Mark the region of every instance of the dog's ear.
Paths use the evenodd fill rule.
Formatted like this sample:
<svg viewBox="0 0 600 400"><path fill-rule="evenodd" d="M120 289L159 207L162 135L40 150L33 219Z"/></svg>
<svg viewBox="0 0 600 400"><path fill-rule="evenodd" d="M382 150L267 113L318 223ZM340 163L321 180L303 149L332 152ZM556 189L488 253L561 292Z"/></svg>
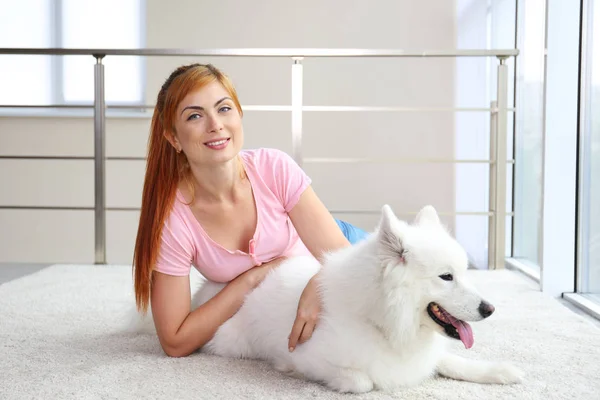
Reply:
<svg viewBox="0 0 600 400"><path fill-rule="evenodd" d="M382 207L381 214L381 215L379 227L380 231L385 230L390 230L392 225L397 219L397 218L392 209L388 204L386 204Z"/></svg>
<svg viewBox="0 0 600 400"><path fill-rule="evenodd" d="M427 205L420 210L415 219L415 224L423 226L425 225L436 226L440 226L441 224L439 217L434 207L430 205Z"/></svg>
<svg viewBox="0 0 600 400"><path fill-rule="evenodd" d="M404 222L399 220L394 213L389 205L385 204L382 208L380 221L378 231L378 238L383 247L392 254L403 254L403 250L402 237Z"/></svg>

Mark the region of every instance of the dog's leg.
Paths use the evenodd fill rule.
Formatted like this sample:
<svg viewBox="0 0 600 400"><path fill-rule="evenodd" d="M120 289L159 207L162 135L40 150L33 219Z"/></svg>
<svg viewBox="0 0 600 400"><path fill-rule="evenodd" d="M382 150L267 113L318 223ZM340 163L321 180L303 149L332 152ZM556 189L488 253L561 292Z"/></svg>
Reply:
<svg viewBox="0 0 600 400"><path fill-rule="evenodd" d="M335 371L326 381L327 386L342 393L364 393L373 390L374 385L373 382L368 375L360 371L343 368L340 368Z"/></svg>
<svg viewBox="0 0 600 400"><path fill-rule="evenodd" d="M451 354L445 354L438 364L437 371L440 374L449 378L477 383L502 384L513 384L522 382L523 374L518 368L508 363L501 363L485 361L471 360Z"/></svg>
<svg viewBox="0 0 600 400"><path fill-rule="evenodd" d="M275 360L272 364L275 369L280 372L290 377L298 379L302 379L306 377L294 368L293 364L280 360Z"/></svg>

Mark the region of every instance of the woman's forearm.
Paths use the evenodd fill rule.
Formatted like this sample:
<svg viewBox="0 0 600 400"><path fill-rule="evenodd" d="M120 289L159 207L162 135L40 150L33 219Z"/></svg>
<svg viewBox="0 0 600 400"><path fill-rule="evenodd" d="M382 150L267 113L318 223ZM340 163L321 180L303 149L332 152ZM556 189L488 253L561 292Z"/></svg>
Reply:
<svg viewBox="0 0 600 400"><path fill-rule="evenodd" d="M246 279L237 279L232 281L226 286L221 291L208 301L189 313L173 336L163 347L167 354L174 357L183 357L189 355L203 346L212 338L220 326L235 314L243 304L246 295L252 288L252 284Z"/></svg>

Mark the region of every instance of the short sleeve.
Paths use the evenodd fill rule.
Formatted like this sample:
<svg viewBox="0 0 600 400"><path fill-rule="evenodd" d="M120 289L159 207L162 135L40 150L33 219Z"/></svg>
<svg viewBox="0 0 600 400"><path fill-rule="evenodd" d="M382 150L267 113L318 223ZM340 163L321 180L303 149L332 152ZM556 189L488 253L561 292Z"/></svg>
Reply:
<svg viewBox="0 0 600 400"><path fill-rule="evenodd" d="M293 159L293 158L283 151L275 149L264 149L259 161L264 171L263 177L269 177L272 182L267 182L272 188L275 194L281 202L286 212L290 212L297 203L301 195L304 191L311 183L311 179L305 172Z"/></svg>
<svg viewBox="0 0 600 400"><path fill-rule="evenodd" d="M171 213L166 220L162 231L157 260L154 270L165 274L177 276L187 276L191 272L193 248L192 240L187 227L176 213Z"/></svg>

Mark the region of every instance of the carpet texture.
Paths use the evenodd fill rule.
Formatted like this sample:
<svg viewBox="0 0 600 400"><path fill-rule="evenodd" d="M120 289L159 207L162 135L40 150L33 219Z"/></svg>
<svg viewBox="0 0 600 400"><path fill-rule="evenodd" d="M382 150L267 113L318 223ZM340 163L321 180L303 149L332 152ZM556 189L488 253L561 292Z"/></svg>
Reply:
<svg viewBox="0 0 600 400"><path fill-rule="evenodd" d="M511 361L526 371L526 380L522 385L504 386L472 384L436 377L417 387L391 393L373 392L363 395L343 395L331 392L321 386L282 375L260 361L230 360L198 353L185 358L175 359L164 356L155 337L122 332L126 310L132 305L131 268L122 266L78 266L56 265L34 274L0 285L0 399L142 399L149 398L172 399L305 399L310 398L333 399L361 398L370 399L587 399L600 398L600 329L554 300L540 293L533 284L512 271L469 271L476 285L498 309L487 321L473 324L476 345L467 351L456 342L451 346L457 352L468 357Z"/></svg>

